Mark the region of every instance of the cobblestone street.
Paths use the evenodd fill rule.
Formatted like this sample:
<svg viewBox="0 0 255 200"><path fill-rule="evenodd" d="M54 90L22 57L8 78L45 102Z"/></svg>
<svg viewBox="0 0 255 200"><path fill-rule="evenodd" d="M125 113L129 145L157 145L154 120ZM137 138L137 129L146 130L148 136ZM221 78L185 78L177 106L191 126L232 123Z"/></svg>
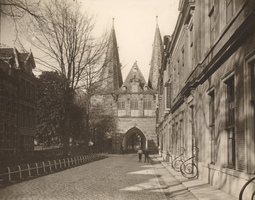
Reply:
<svg viewBox="0 0 255 200"><path fill-rule="evenodd" d="M163 165L157 164L152 165L148 163L138 162L137 156L133 154L128 155L113 155L108 158L83 165L69 169L45 176L15 184L5 188L0 189L0 199L37 199L85 199L94 200L102 199L106 200L111 199L115 200L134 199L147 199L145 200L154 199L165 199L170 198L165 195L163 190L159 183L163 186L165 186L160 174L162 169L158 168Z"/></svg>

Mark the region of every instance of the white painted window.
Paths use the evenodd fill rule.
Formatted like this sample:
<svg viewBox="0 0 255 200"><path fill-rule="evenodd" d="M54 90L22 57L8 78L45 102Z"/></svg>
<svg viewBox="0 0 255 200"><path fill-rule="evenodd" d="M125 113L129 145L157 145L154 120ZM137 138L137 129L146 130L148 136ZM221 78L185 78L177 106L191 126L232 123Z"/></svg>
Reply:
<svg viewBox="0 0 255 200"><path fill-rule="evenodd" d="M139 116L139 110L131 110L131 116L136 117L134 116Z"/></svg>
<svg viewBox="0 0 255 200"><path fill-rule="evenodd" d="M152 116L152 110L144 110L144 116Z"/></svg>
<svg viewBox="0 0 255 200"><path fill-rule="evenodd" d="M118 110L118 116L120 117L121 116L125 116L126 114L126 110Z"/></svg>

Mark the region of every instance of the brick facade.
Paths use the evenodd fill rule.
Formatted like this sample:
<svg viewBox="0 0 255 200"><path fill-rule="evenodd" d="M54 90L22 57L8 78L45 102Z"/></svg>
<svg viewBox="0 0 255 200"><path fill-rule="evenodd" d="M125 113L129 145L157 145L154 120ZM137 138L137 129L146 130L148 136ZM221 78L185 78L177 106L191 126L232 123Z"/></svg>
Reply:
<svg viewBox="0 0 255 200"><path fill-rule="evenodd" d="M36 129L35 128L36 123L35 119L36 113L36 88L37 82L35 77L32 72L32 70L35 66L34 59L32 53L20 53L14 48L0 48L1 76L1 82L0 87L2 100L0 104L1 109L0 112L1 117L0 126L0 150L1 154L6 156L15 154L16 153L22 153L34 151L34 138Z"/></svg>

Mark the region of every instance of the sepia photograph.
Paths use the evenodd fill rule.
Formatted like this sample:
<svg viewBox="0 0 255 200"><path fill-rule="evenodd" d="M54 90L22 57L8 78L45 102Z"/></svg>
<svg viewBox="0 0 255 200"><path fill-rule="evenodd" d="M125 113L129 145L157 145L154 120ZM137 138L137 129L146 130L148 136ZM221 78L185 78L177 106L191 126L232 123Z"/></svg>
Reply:
<svg viewBox="0 0 255 200"><path fill-rule="evenodd" d="M255 200L255 0L0 0L0 200L7 200L156 200Z"/></svg>

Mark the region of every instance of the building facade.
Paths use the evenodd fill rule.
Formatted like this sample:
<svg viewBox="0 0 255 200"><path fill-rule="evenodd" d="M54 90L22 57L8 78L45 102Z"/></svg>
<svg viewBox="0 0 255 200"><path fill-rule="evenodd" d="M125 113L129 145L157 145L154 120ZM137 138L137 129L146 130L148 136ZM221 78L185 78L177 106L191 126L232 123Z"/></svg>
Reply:
<svg viewBox="0 0 255 200"><path fill-rule="evenodd" d="M144 149L148 148L149 152L157 152L156 117L155 109L156 109L157 90L158 72L160 65L162 54L156 50L160 48L163 54L163 46L158 26L157 24L154 41L154 50L153 48L149 80L147 84L140 70L136 61L135 62L132 67L124 82L122 80L121 67L117 45L117 41L114 27L112 27L107 51L105 63L101 77L102 81L104 106L113 113L116 118L117 125L117 129L115 133L112 133L111 144L112 152L117 153L121 152L121 145L126 152L133 152L140 148Z"/></svg>
<svg viewBox="0 0 255 200"><path fill-rule="evenodd" d="M157 117L157 133L160 139L161 152L167 162L172 160L182 154L186 160L196 154L198 162L198 178L206 180L211 184L237 197L243 185L255 175L255 115L254 92L255 76L254 72L255 44L254 34L255 22L255 2L248 0L225 0L221 1L207 0L181 0L179 6L180 14L173 35L164 37L164 52L159 79L159 105ZM250 199L255 187L254 182L245 190L244 199Z"/></svg>
<svg viewBox="0 0 255 200"><path fill-rule="evenodd" d="M34 150L34 138L36 129L35 128L36 120L35 122L36 112L36 89L37 81L31 70L36 67L32 53L20 53L14 48L0 48L0 67L1 73L0 88L1 92L0 113L1 117L0 122L0 149L1 155L6 156L21 153L30 152Z"/></svg>

